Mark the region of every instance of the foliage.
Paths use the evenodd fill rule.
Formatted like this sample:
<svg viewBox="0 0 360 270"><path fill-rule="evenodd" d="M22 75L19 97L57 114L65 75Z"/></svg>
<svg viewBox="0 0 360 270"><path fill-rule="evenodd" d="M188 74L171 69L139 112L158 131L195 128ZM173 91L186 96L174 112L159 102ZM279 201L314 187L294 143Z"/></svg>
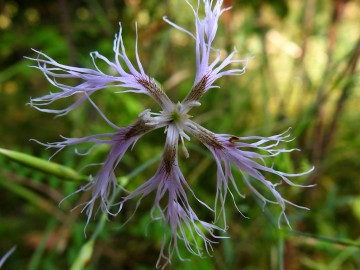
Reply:
<svg viewBox="0 0 360 270"><path fill-rule="evenodd" d="M292 126L292 132L296 137L292 146L303 150L281 157L273 162L284 171L304 171L314 163L316 171L301 184L317 184L315 188L305 189L282 187L289 200L312 210L288 209L292 230L285 226L279 229L276 221L277 211L269 207L262 212L256 199L237 199L238 207L251 219L245 219L229 206L227 215L229 220L228 238L215 245L213 257L201 259L188 256L191 261L174 260L170 269L356 269L360 267L360 226L360 190L358 182L360 173L359 104L360 100L358 59L360 55L359 6L356 1L335 0L277 1L255 1L248 5L245 1L227 0L224 4L233 6L223 18L216 46L230 51L236 45L241 57L253 55L246 74L239 78L230 78L222 82L221 88L204 97L202 105L194 115L202 115L195 120L215 131L243 136L257 134L265 136L281 132ZM61 62L82 66L91 66L89 52L97 50L111 59L113 34L118 30L118 21L122 22L125 41L131 48L135 40L135 21L138 21L141 58L146 70L159 80L173 100L181 100L191 87L194 65L191 39L167 26L161 18L166 15L173 20L192 27L191 15L183 1L97 1L93 0L75 1L60 0L56 1L9 1L0 2L0 147L14 151L1 150L0 159L0 184L2 192L0 203L0 255L16 245L17 249L3 265L7 269L153 269L161 246L162 225L150 222L146 200L130 221L124 225L136 208L130 205L114 221L99 213L83 233L86 219L79 208L71 210L70 206L86 201L88 195L73 195L58 206L63 197L77 189L83 176L96 173L93 167L83 167L87 164L99 162L108 149L100 148L89 156L81 158L66 150L51 160L80 178L73 182L71 175L60 177L58 165L47 171L33 164L44 164L33 156L46 160L52 155L28 139L34 138L45 142L58 141L59 134L70 138L108 131L106 126L90 105L85 104L65 118L57 118L39 113L25 105L29 98L39 96L53 90L40 73L28 67L29 63L23 56L34 56L30 47L44 52ZM147 135L131 152L126 154L118 173L124 176L119 179L131 191L154 174L162 149L163 137L157 133ZM189 147L190 158L180 164L193 188L206 203L216 193L207 183L215 180L214 162L198 144L192 141ZM148 98L123 94L115 99L113 90L93 97L101 109L118 125L127 125L143 110L153 105ZM179 84L185 78L187 82Z"/></svg>

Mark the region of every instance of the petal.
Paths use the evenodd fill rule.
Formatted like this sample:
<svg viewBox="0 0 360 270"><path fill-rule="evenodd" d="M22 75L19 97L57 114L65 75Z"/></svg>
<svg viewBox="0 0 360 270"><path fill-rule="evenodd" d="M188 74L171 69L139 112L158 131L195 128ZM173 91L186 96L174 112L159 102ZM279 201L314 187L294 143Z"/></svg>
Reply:
<svg viewBox="0 0 360 270"><path fill-rule="evenodd" d="M201 204L210 209L210 208L197 198L186 181L179 168L177 158L179 134L175 125L169 125L167 131L167 138L161 163L155 175L127 196L123 198L120 208L122 208L122 204L131 199L138 197L137 207L143 198L155 190L155 200L151 212L152 220L164 219L164 227L165 231L160 254L156 267L164 267L170 262L175 251L181 259L178 247L179 240L184 244L188 251L197 256L202 256L203 252L203 248L198 242L199 238L203 240L206 252L212 251L211 244L215 242L207 237L209 235L213 238L219 238L212 232L215 230L221 230L221 228L207 222L200 220L191 207L189 203L186 191L191 193L196 199ZM167 239L167 229L171 232Z"/></svg>
<svg viewBox="0 0 360 270"><path fill-rule="evenodd" d="M303 208L294 204L283 198L276 188L279 183L272 183L265 175L266 172L276 176L289 185L300 187L312 187L296 184L289 180L289 177L300 177L313 171L313 168L305 172L299 173L287 173L279 171L265 165L264 160L276 154L294 150L275 149L280 142L287 142L289 135L285 132L281 134L268 137L263 137L255 136L240 138L232 135L220 134L216 134L189 120L187 127L187 131L199 139L212 153L215 159L217 166L217 192L215 202L215 211L219 208L216 204L220 203L220 210L217 216L222 213L225 223L225 201L228 190L233 198L230 188L230 183L237 193L242 196L234 179L232 174L231 163L242 173L244 182L257 197L263 201L264 205L267 203L277 204L281 207L282 211L279 218L279 224L282 217L288 222L285 212L286 204L294 205L298 207ZM271 200L265 197L255 186L263 187L271 193L275 200ZM270 153L270 155L260 154L261 150ZM248 140L256 140L252 143L247 143Z"/></svg>
<svg viewBox="0 0 360 270"><path fill-rule="evenodd" d="M116 205L112 203L111 199L116 193L118 189L118 185L114 170L118 165L126 151L142 136L148 132L158 127L149 125L148 125L141 117L137 122L124 128L120 128L114 133L102 134L89 136L82 138L71 138L59 143L55 143L47 144L48 147L53 148L59 148L60 151L66 146L89 142L97 144L108 144L112 146L106 159L103 163L101 168L95 177L91 179L90 183L86 184L73 194L77 193L80 191L92 190L92 196L90 200L84 204L82 211L86 211L87 217L87 225L92 215L95 204L100 199L100 207L103 212L113 215L116 215L110 211L111 206ZM111 139L108 140L100 140L107 137Z"/></svg>
<svg viewBox="0 0 360 270"><path fill-rule="evenodd" d="M130 92L146 94L151 97L164 109L169 109L172 103L156 81L145 73L139 58L137 47L138 42L136 38L135 49L135 54L137 67L134 66L127 55L122 37L122 29L121 24L119 32L115 37L114 44L115 62L113 63L104 56L97 52L90 53L95 69L73 67L61 64L45 54L41 52L34 50L39 56L36 58L27 58L38 63L36 67L40 70L51 84L60 90L60 91L36 98L32 98L28 104L43 112L52 113L59 115L65 115L87 99L83 95L89 96L97 91L113 87L122 87L118 92ZM45 109L44 107L51 104L56 101L62 99L75 95L76 94L82 95L73 104L64 109ZM109 75L100 70L96 63L96 58L104 61L111 69L116 70L118 74L114 75ZM69 79L79 79L81 82L75 85L69 85Z"/></svg>

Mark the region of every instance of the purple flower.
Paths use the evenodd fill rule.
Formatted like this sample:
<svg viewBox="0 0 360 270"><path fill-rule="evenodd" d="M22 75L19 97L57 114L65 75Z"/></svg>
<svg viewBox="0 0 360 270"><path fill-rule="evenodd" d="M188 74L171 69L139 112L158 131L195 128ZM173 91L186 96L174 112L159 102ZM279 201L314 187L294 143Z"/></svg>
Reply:
<svg viewBox="0 0 360 270"><path fill-rule="evenodd" d="M290 179L310 172L292 174L279 171L266 164L268 159L284 152L290 152L298 149L287 150L279 147L280 143L289 142L289 131L269 137L252 136L242 137L226 134L216 134L206 129L190 119L189 111L196 106L200 106L200 100L203 95L216 86L214 82L225 76L242 75L245 71L249 59L235 60L236 49L221 61L220 51L213 48L212 43L216 35L219 17L229 8L222 9L222 1L203 0L203 5L198 4L196 8L187 1L195 16L195 34L163 17L166 22L189 35L195 40L196 72L193 87L181 102L172 102L155 80L146 74L139 58L136 41L135 48L136 66L131 62L126 53L122 38L122 28L115 38L114 45L115 61L112 62L97 52L91 54L95 69L78 68L63 65L38 51L37 66L51 83L61 91L32 99L30 104L41 111L62 115L66 114L85 101L90 102L104 119L115 131L111 133L93 135L81 138L64 138L63 142L49 143L40 143L47 147L58 149L55 154L65 147L86 143L92 143L93 147L102 144L110 145L111 149L96 176L87 184L77 191L92 190L92 197L83 207L88 217L87 223L93 213L95 202L99 200L101 211L115 216L120 212L124 204L133 199L137 200L137 207L148 194L155 193L155 200L150 212L153 220L163 219L165 232L157 267L165 260L165 265L170 262L174 251L180 256L178 246L180 240L192 254L203 256L204 247L207 254L212 250L211 245L219 236L215 233L226 229L225 203L228 194L234 199L236 194L244 198L239 189L239 180L232 175L234 169L239 171L245 184L264 204L268 203L280 205L281 211L279 225L282 217L289 224L285 211L288 204L303 208L292 203L283 197L276 188L282 182L292 186L302 186L292 182ZM135 144L143 134L159 128L165 128L166 140L161 162L155 175L115 204L109 202L112 193L119 187L114 171L129 147ZM190 156L186 147L186 140L190 141L190 136L197 139L207 147L213 155L217 166L217 181L214 208L210 207L197 198L180 170L178 162L178 147L180 142L185 156ZM126 127L121 128L111 123L90 98L93 92L115 86L119 87L119 92L130 92L149 95L162 109L158 112L146 110L140 114L136 122ZM192 196L200 205L213 213L215 223L222 216L224 228L199 219L189 203L188 195ZM75 95L80 93L80 99L63 110L55 110L43 108L55 101ZM96 58L103 61L115 72L110 75L103 72L96 66ZM61 81L73 78L81 79L81 83L74 86L67 85ZM199 11L204 5L205 17L200 19ZM259 188L267 190L272 199L260 192ZM241 68L231 67L231 64L244 64ZM112 212L111 207L115 205L119 206L118 211ZM212 53L217 54L214 60L210 61ZM166 230L171 232L167 240ZM204 244L199 244L198 239L202 239Z"/></svg>

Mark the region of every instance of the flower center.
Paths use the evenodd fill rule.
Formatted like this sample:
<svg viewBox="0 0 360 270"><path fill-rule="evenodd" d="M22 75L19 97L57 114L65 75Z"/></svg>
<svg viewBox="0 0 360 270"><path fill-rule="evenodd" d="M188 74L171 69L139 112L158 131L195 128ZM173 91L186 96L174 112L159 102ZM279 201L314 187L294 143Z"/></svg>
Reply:
<svg viewBox="0 0 360 270"><path fill-rule="evenodd" d="M168 119L169 123L170 126L172 124L176 126L176 129L179 135L182 145L182 149L186 157L190 156L189 155L184 143L184 137L186 140L190 140L190 138L184 131L184 129L186 122L191 116L186 113L189 111L189 108L183 106L179 101L176 105L175 103L173 109L171 112L165 113L165 114Z"/></svg>
<svg viewBox="0 0 360 270"><path fill-rule="evenodd" d="M168 115L170 122L174 123L179 126L179 125L182 126L184 122L185 121L191 117L191 116L187 114L187 110L185 110L183 105L179 102L176 105L175 103L173 109Z"/></svg>
<svg viewBox="0 0 360 270"><path fill-rule="evenodd" d="M170 117L171 121L175 122L175 123L179 122L182 118L182 117L177 111L173 111L172 113L171 111Z"/></svg>

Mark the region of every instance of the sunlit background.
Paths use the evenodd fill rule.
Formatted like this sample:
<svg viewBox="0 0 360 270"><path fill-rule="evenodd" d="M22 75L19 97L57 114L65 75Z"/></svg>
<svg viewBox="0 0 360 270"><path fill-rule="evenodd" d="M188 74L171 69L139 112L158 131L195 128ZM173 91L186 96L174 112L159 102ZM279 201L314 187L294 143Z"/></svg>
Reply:
<svg viewBox="0 0 360 270"><path fill-rule="evenodd" d="M236 46L239 58L252 57L245 75L219 80L220 89L210 90L201 101L202 106L191 112L195 120L216 133L228 133L240 136L253 135L268 136L282 132L291 127L294 140L287 146L302 149L274 159L274 167L289 172L300 172L316 166L315 173L297 180L301 184L317 184L312 188L291 188L283 184L279 190L288 200L311 209L307 211L291 207L287 208L292 230L285 223L278 230L277 223L279 209L271 207L262 208L242 182L240 173L235 175L246 199L236 198L237 206L249 219L242 217L229 199L227 211L229 238L220 240L211 256L193 257L182 247L182 255L190 261L181 262L175 255L170 269L360 269L360 98L359 75L360 39L360 3L355 0L278 0L264 1L226 0L223 6L234 6L222 16L215 45L222 50L223 57ZM60 118L37 111L26 104L31 97L37 97L56 90L38 70L29 67L35 64L23 56L37 57L31 48L42 51L61 63L83 67L93 67L89 53L95 50L113 60L112 44L121 22L123 27L123 38L129 55L134 60L135 21L138 25L140 56L146 72L157 79L174 101L181 100L191 88L195 73L194 40L166 24L161 18L166 15L175 22L194 30L193 14L184 1L96 0L16 1L0 0L0 147L30 154L46 160L54 153L29 140L33 138L45 142L60 141L59 135L77 137L112 131L89 103ZM17 163L0 154L0 257L13 246L18 247L4 265L3 269L154 269L163 236L163 223L150 223L149 209L154 197L147 197L127 225L122 226L135 211L135 203L128 205L117 218L105 222L100 212L88 226L84 237L85 216L80 209L70 210L89 198L89 194L75 194L58 207L58 203L84 183L63 179ZM133 190L155 173L165 138L161 130L141 139L131 152L127 153L117 171L129 190ZM215 195L216 170L214 161L200 144L194 139L188 144L190 159L180 155L180 165L187 180L200 198L211 205ZM146 108L159 110L149 97L129 94L116 94L116 88L96 93L93 100L113 122L121 126L129 125ZM95 167L83 168L86 164L101 162L109 149L101 147L85 158L76 156L73 149L67 149L52 159L85 175L95 175ZM200 206L196 210L202 218L211 221L212 217ZM63 108L68 102L57 103L53 108Z"/></svg>

